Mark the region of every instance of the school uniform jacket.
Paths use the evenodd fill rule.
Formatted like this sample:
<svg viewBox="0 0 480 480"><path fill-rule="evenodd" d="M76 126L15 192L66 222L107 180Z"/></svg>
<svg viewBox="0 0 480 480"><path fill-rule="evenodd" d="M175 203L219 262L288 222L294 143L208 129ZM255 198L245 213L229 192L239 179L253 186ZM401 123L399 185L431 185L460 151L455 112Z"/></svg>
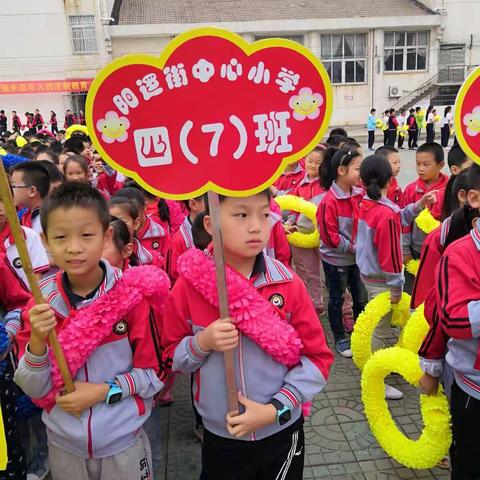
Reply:
<svg viewBox="0 0 480 480"><path fill-rule="evenodd" d="M73 380L94 383L102 383L116 378L122 389L122 399L118 404L109 406L102 402L85 411L77 418L54 406L49 412L43 411L42 419L46 426L50 443L74 455L84 458L102 458L120 453L133 445L138 431L149 417L154 395L164 387L158 376L161 359L157 326L158 319L153 315L149 303L143 300L128 316L115 324L111 333L90 356ZM51 388L51 366L48 352L42 356L36 356L30 353L26 347L30 332L27 312L33 305L32 301L23 312L23 328L19 335L21 357L14 379L26 394L33 398L45 396ZM43 295L54 311L57 319L57 332L61 331L65 320L72 311L85 307L110 290L121 276L121 271L102 259L106 277L93 297L72 306L66 293L62 270L40 282L40 287Z"/></svg>
<svg viewBox="0 0 480 480"><path fill-rule="evenodd" d="M178 232L174 234L171 240L166 259L166 270L173 283L177 280L178 276L177 266L178 258L189 249L194 247L194 244L192 234L192 223L187 215Z"/></svg>
<svg viewBox="0 0 480 480"><path fill-rule="evenodd" d="M434 190L438 190L437 196L437 200L429 209L435 219L440 219L443 205L444 191L449 178L441 172L439 178L436 182L427 185L424 181L419 178L414 182L408 185L405 190L403 196L403 206L419 201L426 193ZM403 250L405 255L409 255L414 251L419 255L426 236L417 226L412 220L412 224L403 229Z"/></svg>
<svg viewBox="0 0 480 480"><path fill-rule="evenodd" d="M265 253L269 256L278 260L285 265L290 266L291 254L290 248L282 222L282 219L280 215L270 211L270 219L272 224L272 228L269 240L265 249Z"/></svg>
<svg viewBox="0 0 480 480"><path fill-rule="evenodd" d="M387 198L397 205L401 207L403 200L403 193L400 187L396 178L392 176L392 180L389 187L387 195Z"/></svg>
<svg viewBox="0 0 480 480"><path fill-rule="evenodd" d="M164 259L166 257L168 248L170 243L170 237L167 231L160 225L147 216L144 226L137 231L135 235L143 247L147 249L152 255L157 256L160 254Z"/></svg>
<svg viewBox="0 0 480 480"><path fill-rule="evenodd" d="M363 189L357 187L353 187L350 194L345 192L334 182L323 198L317 210L317 221L321 239L320 252L323 260L331 265L344 266L355 265L355 243L358 224L358 217L360 205L363 194Z"/></svg>
<svg viewBox="0 0 480 480"><path fill-rule="evenodd" d="M292 419L283 426L276 424L269 425L240 440L259 440L270 436L288 427L302 415L300 403L311 401L325 385L333 359L332 354L327 345L323 331L310 298L302 281L298 276L278 261L260 253L250 280L261 296L275 305L280 316L290 322L297 332L303 343L300 363L290 369L274 360L254 342L239 331L239 348L234 352L236 379L236 386L250 399L267 405L273 397L292 408ZM219 318L219 312L180 275L167 301L163 318L162 345L164 349L164 362L173 362L173 372L194 373L193 394L195 405L202 417L206 429L219 436L234 439L227 431L225 417L228 407L224 378L223 352L204 352L199 348L197 339L199 332Z"/></svg>
<svg viewBox="0 0 480 480"><path fill-rule="evenodd" d="M444 334L444 338L448 338L448 351L444 358L453 371L456 381L460 388L476 399L480 399L480 357L479 353L480 319L480 227L477 221L476 226L471 230L470 234L454 242L448 246L439 263L436 279L435 300L430 310L426 309L426 316L436 316L436 322L431 322L434 326L440 324ZM435 376L439 376L443 359L432 360L429 355L425 355L425 349L428 353L428 346L424 342L421 353L423 357L421 364L423 370ZM426 340L439 341L440 334L434 335L432 326Z"/></svg>
<svg viewBox="0 0 480 480"><path fill-rule="evenodd" d="M36 232L36 233L41 234L43 231L41 224L40 215L40 208L36 208L32 210L28 209L23 215L21 219L21 225L30 228Z"/></svg>
<svg viewBox="0 0 480 480"><path fill-rule="evenodd" d="M290 172L285 172L281 174L281 175L273 185L279 190L277 195L282 195L291 194L292 192L302 180L305 176L305 172L301 165L297 164L296 168Z"/></svg>

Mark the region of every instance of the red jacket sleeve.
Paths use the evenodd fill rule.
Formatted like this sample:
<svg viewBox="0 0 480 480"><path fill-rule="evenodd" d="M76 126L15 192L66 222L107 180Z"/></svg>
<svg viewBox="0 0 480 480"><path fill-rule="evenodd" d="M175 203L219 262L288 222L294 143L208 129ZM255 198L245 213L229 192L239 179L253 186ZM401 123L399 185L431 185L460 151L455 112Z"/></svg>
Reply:
<svg viewBox="0 0 480 480"><path fill-rule="evenodd" d="M291 253L289 244L281 221L279 221L273 226L271 234L271 241L272 241L275 253L275 258L287 266L290 266Z"/></svg>
<svg viewBox="0 0 480 480"><path fill-rule="evenodd" d="M8 264L5 255L0 260L0 301L7 312L18 309L22 309L28 302L31 298L31 294L24 289L20 281L12 271Z"/></svg>
<svg viewBox="0 0 480 480"><path fill-rule="evenodd" d="M443 359L446 353L447 349L448 336L444 332L437 310L437 307L435 299L436 294L435 289L431 289L425 301L425 317L429 325L429 330L425 338L419 351L419 355L424 359L433 360L438 360Z"/></svg>
<svg viewBox="0 0 480 480"><path fill-rule="evenodd" d="M403 268L401 241L401 228L399 220L391 216L388 218L384 218L379 224L376 229L373 241L377 251L379 265L383 272L388 273L397 274L402 272Z"/></svg>
<svg viewBox="0 0 480 480"><path fill-rule="evenodd" d="M325 197L317 209L317 221L319 229L321 241L322 243L331 248L341 248L342 251L348 251L350 247L350 242L339 233L338 216L334 204L328 200L328 197Z"/></svg>

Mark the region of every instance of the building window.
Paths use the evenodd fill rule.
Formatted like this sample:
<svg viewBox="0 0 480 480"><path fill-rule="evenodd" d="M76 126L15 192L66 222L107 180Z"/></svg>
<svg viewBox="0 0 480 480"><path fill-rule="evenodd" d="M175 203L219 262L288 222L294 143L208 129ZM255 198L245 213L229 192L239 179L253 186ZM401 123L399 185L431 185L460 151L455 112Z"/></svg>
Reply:
<svg viewBox="0 0 480 480"><path fill-rule="evenodd" d="M254 40L256 41L273 38L278 38L290 40L298 43L304 45L304 36L302 35L273 35L271 36L255 36Z"/></svg>
<svg viewBox="0 0 480 480"><path fill-rule="evenodd" d="M321 59L329 75L333 84L358 83L366 83L366 54L367 34L346 34L344 35L321 35Z"/></svg>
<svg viewBox="0 0 480 480"><path fill-rule="evenodd" d="M69 21L73 49L73 53L93 53L98 52L96 36L95 19L94 15L72 15L68 17Z"/></svg>
<svg viewBox="0 0 480 480"><path fill-rule="evenodd" d="M426 70L427 66L427 58L429 39L429 31L422 31L420 32L385 32L384 37L384 67L385 71L401 71Z"/></svg>

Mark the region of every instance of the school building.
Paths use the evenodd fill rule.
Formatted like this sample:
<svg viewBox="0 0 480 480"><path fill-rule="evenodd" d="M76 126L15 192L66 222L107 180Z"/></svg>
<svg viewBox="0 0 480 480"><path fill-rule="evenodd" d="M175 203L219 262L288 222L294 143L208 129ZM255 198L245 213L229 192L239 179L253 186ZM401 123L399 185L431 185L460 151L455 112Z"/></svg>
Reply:
<svg viewBox="0 0 480 480"><path fill-rule="evenodd" d="M376 107L379 112L394 105L397 109L432 103L437 106L453 104L460 85L471 70L480 63L480 35L478 27L480 16L480 0L168 0L25 0L3 6L0 15L0 40L5 47L0 55L0 108L7 110L13 108L22 113L38 106L45 115L49 109L58 109L57 114L67 108L82 109L87 94L82 88L104 64L112 59L130 53L150 53L158 56L169 41L180 33L199 26L213 25L237 32L249 41L271 37L288 38L303 44L322 60L332 80L334 95L334 112L331 124L339 125L359 125L364 123L371 107ZM28 85L34 81L57 81L55 91L47 90L52 84ZM35 94L28 99L25 90Z"/></svg>

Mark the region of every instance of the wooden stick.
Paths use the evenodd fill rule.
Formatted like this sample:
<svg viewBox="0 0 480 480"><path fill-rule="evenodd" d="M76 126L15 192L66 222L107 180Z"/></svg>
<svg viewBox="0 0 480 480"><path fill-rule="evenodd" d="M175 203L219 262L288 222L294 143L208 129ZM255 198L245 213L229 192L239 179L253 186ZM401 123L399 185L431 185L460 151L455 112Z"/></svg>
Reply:
<svg viewBox="0 0 480 480"><path fill-rule="evenodd" d="M209 190L208 195L209 213L212 221L213 233L212 237L215 263L216 269L216 276L219 304L220 318L226 321L230 321L230 317L228 301L228 295L225 272L225 263L222 236L220 226L220 206L218 194ZM230 412L238 411L238 400L234 359L234 351L224 352L224 359L229 413Z"/></svg>
<svg viewBox="0 0 480 480"><path fill-rule="evenodd" d="M19 254L23 269L27 278L30 288L36 304L46 303L45 302L33 271L29 254L14 204L10 187L3 162L0 158L0 197L4 205L7 217L14 240ZM52 330L49 335L49 342L52 349L63 379L67 393L73 392L74 388L72 380L61 346L58 341L56 331Z"/></svg>

